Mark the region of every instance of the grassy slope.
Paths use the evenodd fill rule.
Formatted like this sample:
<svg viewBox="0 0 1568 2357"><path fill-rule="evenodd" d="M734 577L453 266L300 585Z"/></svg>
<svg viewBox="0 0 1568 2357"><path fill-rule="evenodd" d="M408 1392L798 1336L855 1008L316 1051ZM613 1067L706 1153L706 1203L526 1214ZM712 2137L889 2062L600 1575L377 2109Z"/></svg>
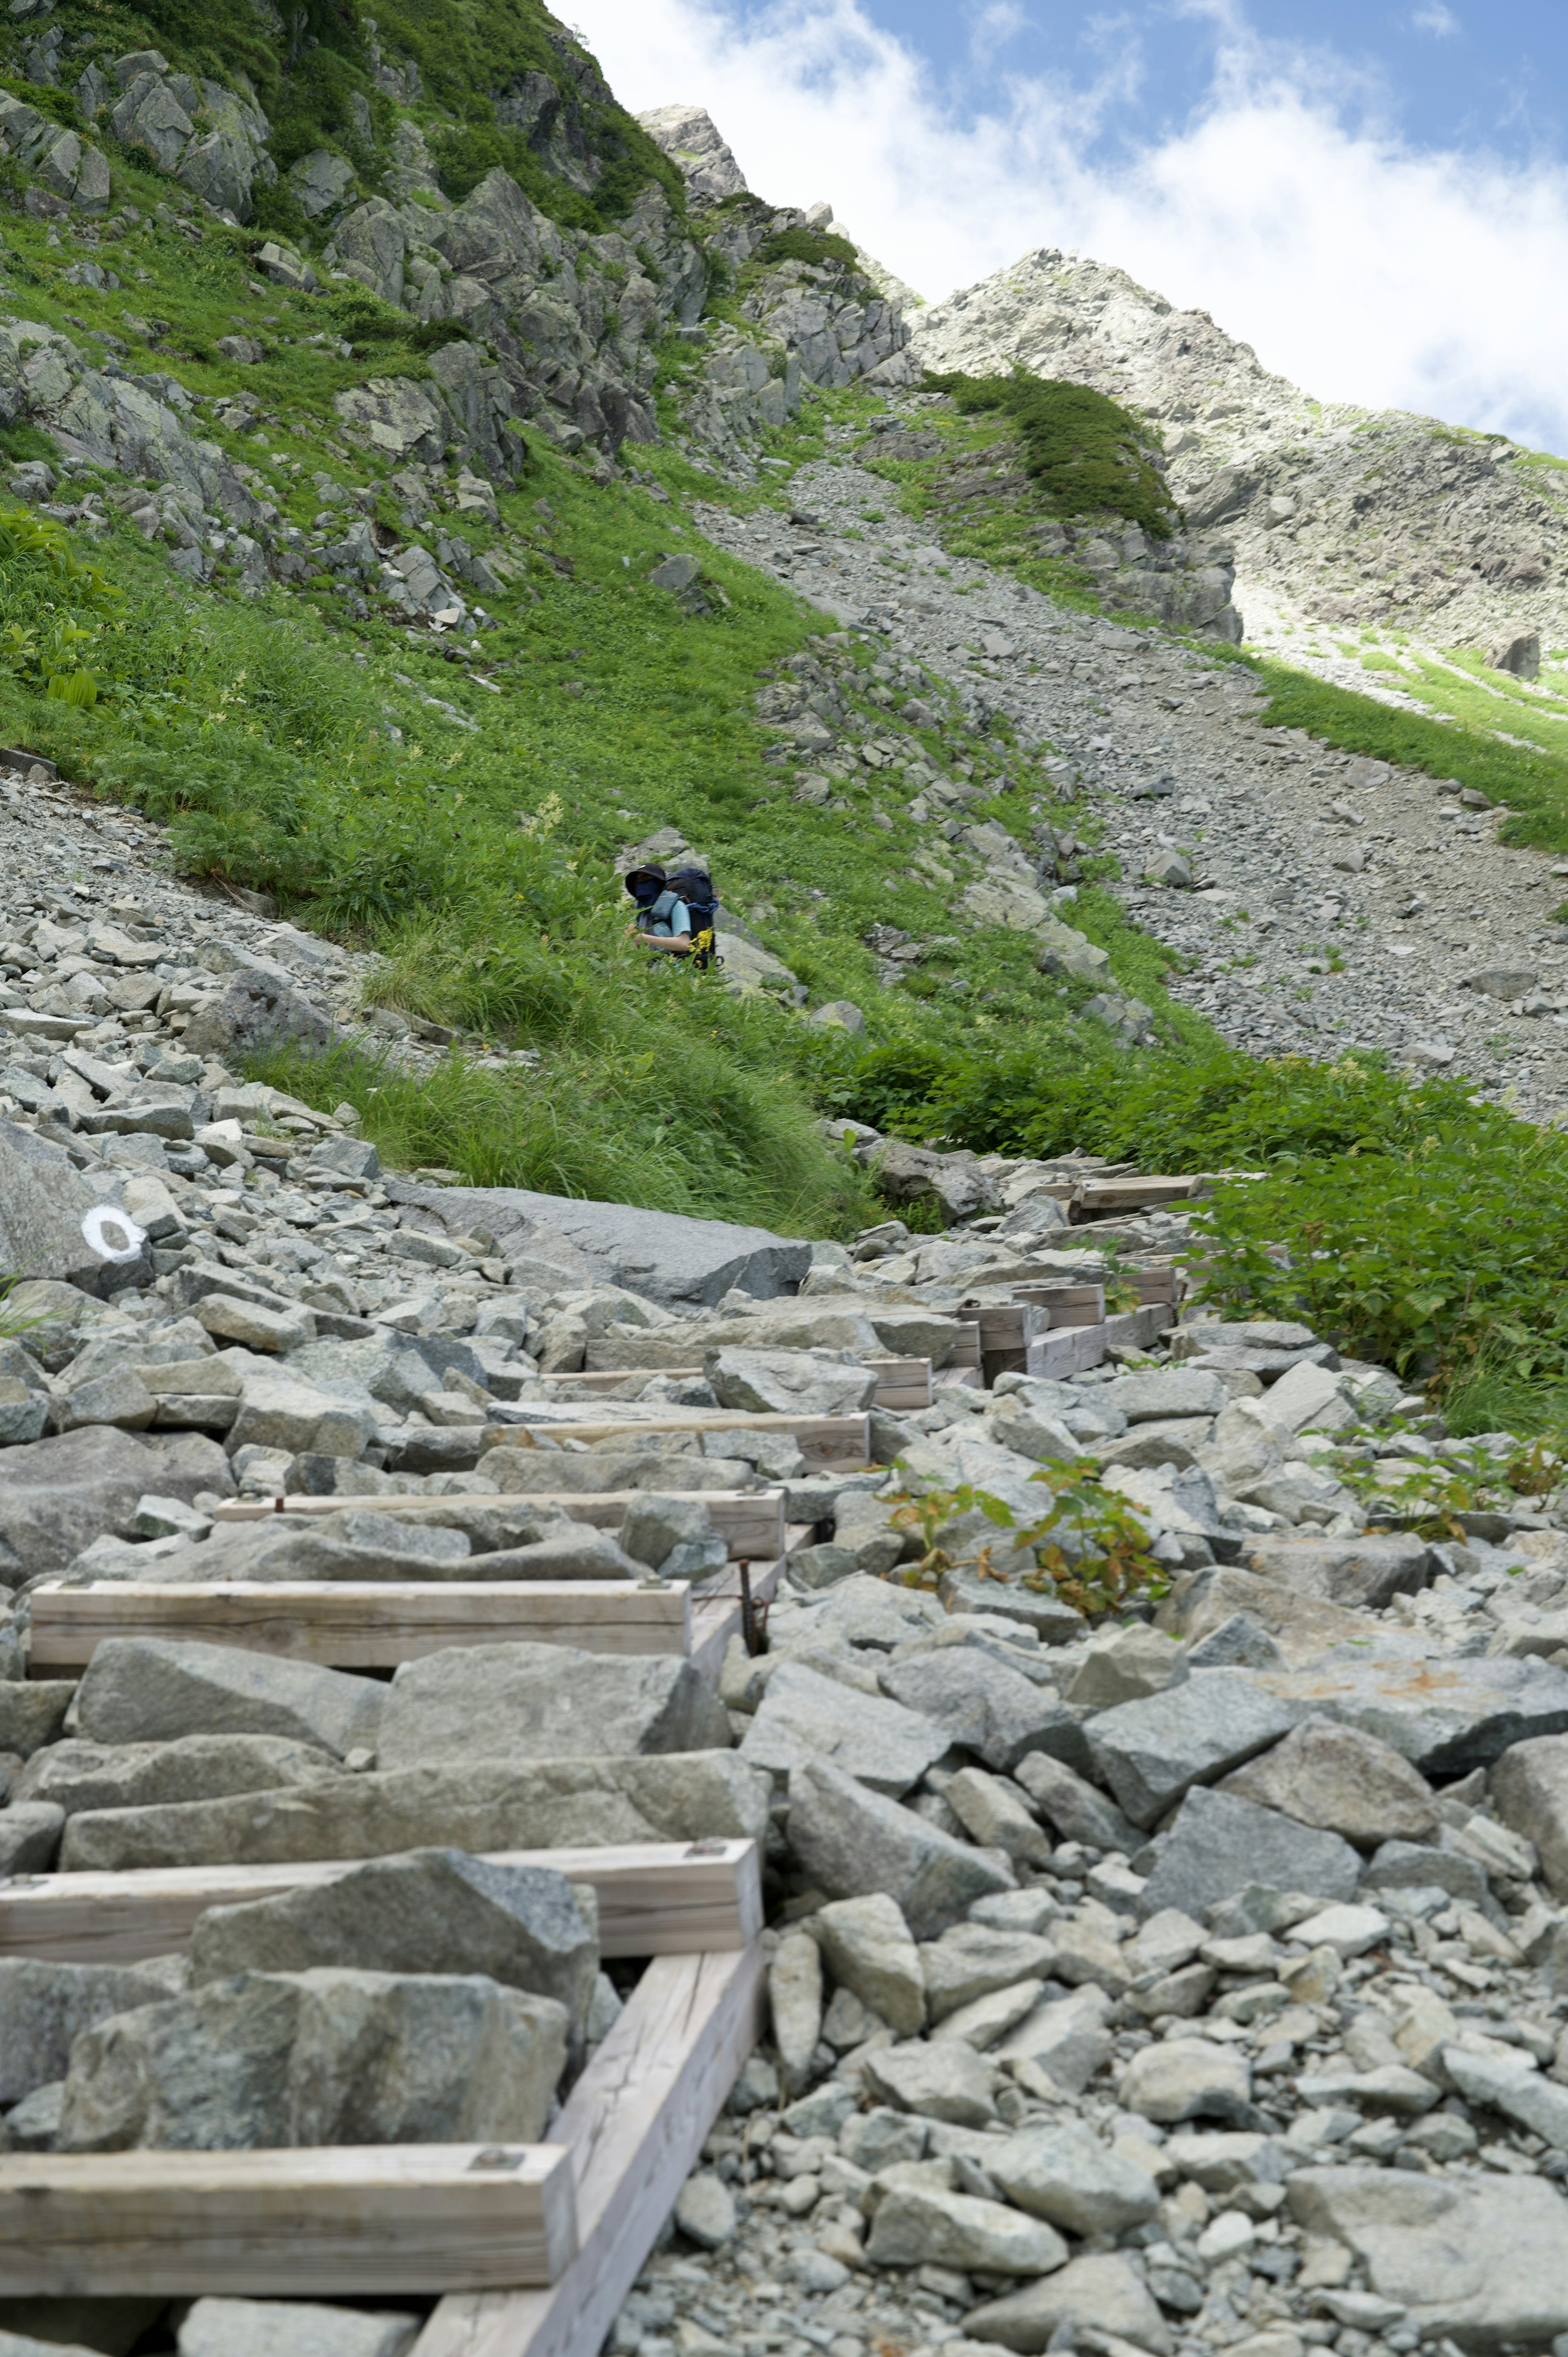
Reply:
<svg viewBox="0 0 1568 2357"><path fill-rule="evenodd" d="M422 1087L352 1059L275 1070L317 1103L352 1097L394 1160L454 1168L468 1179L557 1188L818 1232L853 1228L868 1210L865 1183L811 1125L820 1106L974 1144L1042 1152L1070 1145L1187 1163L1270 1160L1279 1178L1218 1202L1216 1247L1233 1301L1287 1308L1300 1286L1262 1245L1311 1233L1315 1316L1359 1346L1460 1380L1505 1349L1507 1379L1539 1402L1568 1361L1558 1307L1568 1229L1567 1148L1443 1083L1417 1092L1367 1067L1255 1066L1160 995L1166 955L1091 888L1075 913L1111 951L1117 979L1155 1006L1167 1049L1129 1057L1074 1016L1089 986L1046 982L1018 936L957 928L949 910L966 867L939 895L910 866L918 843L894 788L852 784L843 816L798 804L750 712L757 683L822 632L822 620L766 577L703 549L725 603L690 617L642 576L668 548L696 545L682 506L716 490L669 445L642 456L672 500L628 482L600 490L572 463L536 450L531 476L500 503L509 549L530 552L528 583L503 597L471 677L462 662L384 618L351 622L337 592L195 592L122 520L87 553L113 578L118 601L16 553L0 558L0 731L169 819L189 870L272 890L301 920L385 951L385 999L539 1053L532 1076L484 1069L460 1052ZM203 422L302 524L317 508L316 469L348 486L376 482L378 466L337 439L330 395L365 371L297 341L332 316L329 297L293 304L246 285L249 236L208 226L199 248L156 230L106 259L128 283L121 296L64 284L42 224L7 217L7 266L32 316L139 336L122 314L168 320L179 374L196 389L259 399L263 423L242 436ZM653 826L675 822L709 855L727 897L821 998L853 996L867 1010L865 1046L807 1027L781 1004L728 997L714 979L648 967L628 946L609 854ZM1274 673L1275 718L1484 783L1521 807L1520 766L1539 757ZM979 810L1026 835L1047 789L1002 735L964 746L994 796ZM862 934L875 920L960 939L895 990L879 990ZM43 696L40 653L63 621L81 627L101 700L82 710ZM821 424L874 405L845 393L813 401L771 451L789 460L821 450ZM233 326L272 339L261 370L200 358ZM1082 597L1060 569L991 544L977 522L974 550ZM1498 1189L1534 1205L1527 1234L1502 1236ZM150 210L165 188L128 167L120 191ZM873 716L861 649L850 700ZM161 364L133 343L128 366Z"/></svg>

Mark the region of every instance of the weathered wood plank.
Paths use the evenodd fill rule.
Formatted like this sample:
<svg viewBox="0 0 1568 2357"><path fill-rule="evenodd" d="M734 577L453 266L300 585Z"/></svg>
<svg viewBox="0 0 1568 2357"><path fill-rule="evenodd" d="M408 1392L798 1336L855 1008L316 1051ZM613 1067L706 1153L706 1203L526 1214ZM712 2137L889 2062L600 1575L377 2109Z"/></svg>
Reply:
<svg viewBox="0 0 1568 2357"><path fill-rule="evenodd" d="M184 1948L198 1917L209 1907L242 1903L299 1887L328 1884L356 1869L359 1860L78 1872L0 1880L0 1958L127 1964ZM762 1929L760 1878L756 1845L748 1840L715 1840L695 1844L652 1844L486 1854L496 1863L545 1867L594 1888L598 1897L601 1953L607 1957L735 1952L747 1945Z"/></svg>
<svg viewBox="0 0 1568 2357"><path fill-rule="evenodd" d="M717 1410L679 1410L651 1417L628 1415L618 1420L553 1422L537 1428L542 1436L596 1443L655 1432L770 1431L791 1434L797 1440L807 1466L863 1465L868 1461L869 1432L866 1415L817 1416ZM481 1446L488 1450L537 1446L532 1426L499 1426L484 1430Z"/></svg>
<svg viewBox="0 0 1568 2357"><path fill-rule="evenodd" d="M892 1411L929 1405L930 1366L929 1360L868 1357L862 1362L877 1375L876 1405ZM661 1378L692 1381L700 1379L703 1371L700 1365L652 1369L625 1368L568 1372L540 1378L559 1387L567 1397L607 1392L630 1380ZM916 1396L923 1383L925 1396Z"/></svg>
<svg viewBox="0 0 1568 2357"><path fill-rule="evenodd" d="M437 2304L410 2357L596 2357L759 2029L764 1967L759 1941L741 1954L660 1960L653 1963L563 2111L555 2130L570 2148L576 2178L579 2255L549 2291L453 2294Z"/></svg>
<svg viewBox="0 0 1568 2357"><path fill-rule="evenodd" d="M782 1548L784 1495L781 1490L682 1491L671 1489L659 1494L690 1499L707 1507L715 1529L725 1537L732 1558L774 1555ZM262 1520L277 1513L314 1518L354 1508L439 1521L443 1508L449 1517L455 1506L473 1502L472 1498L392 1497L360 1498L335 1496L223 1501L214 1510L214 1521L224 1524ZM555 1509L598 1528L618 1528L628 1506L642 1493L633 1491L577 1492L497 1492L492 1501L500 1505L523 1495L532 1506ZM492 1502L482 1494L477 1502Z"/></svg>
<svg viewBox="0 0 1568 2357"><path fill-rule="evenodd" d="M544 2146L430 2145L199 2152L157 2150L83 2155L0 2155L0 2282L8 2296L110 2297L135 2294L341 2295L554 2283L569 2271L578 2248L574 2162L564 2137Z"/></svg>
<svg viewBox="0 0 1568 2357"><path fill-rule="evenodd" d="M450 1646L525 1641L550 1642L613 1654L686 1653L691 1642L690 1589L685 1582L659 1586L628 1582L277 1582L159 1585L152 1582L104 1582L81 1587L45 1582L32 1591L29 1668L50 1677L88 1663L101 1642L119 1636L156 1637L235 1646L342 1669L388 1668Z"/></svg>

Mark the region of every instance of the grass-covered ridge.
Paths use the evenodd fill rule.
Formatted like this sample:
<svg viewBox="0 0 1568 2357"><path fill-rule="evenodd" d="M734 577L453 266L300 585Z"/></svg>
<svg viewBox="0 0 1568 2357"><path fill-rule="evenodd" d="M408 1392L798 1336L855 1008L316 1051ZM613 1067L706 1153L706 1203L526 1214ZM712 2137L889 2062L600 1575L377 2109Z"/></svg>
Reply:
<svg viewBox="0 0 1568 2357"><path fill-rule="evenodd" d="M1093 388L1064 381L1041 379L1018 367L1010 376L978 378L960 373L929 375L927 382L950 395L960 415L998 413L1007 420L1021 447L1023 468L1055 511L1071 518L1104 511L1128 519L1157 538L1168 538L1178 520L1175 500L1163 477L1151 462L1149 430L1127 410Z"/></svg>

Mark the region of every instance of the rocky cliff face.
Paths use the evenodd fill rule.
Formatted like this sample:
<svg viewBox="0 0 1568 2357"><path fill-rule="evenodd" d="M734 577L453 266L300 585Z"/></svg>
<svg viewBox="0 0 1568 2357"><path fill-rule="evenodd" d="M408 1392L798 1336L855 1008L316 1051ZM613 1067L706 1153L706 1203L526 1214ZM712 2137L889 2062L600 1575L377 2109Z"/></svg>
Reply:
<svg viewBox="0 0 1568 2357"><path fill-rule="evenodd" d="M1193 527L1222 529L1237 548L1237 597L1245 612L1250 597L1291 617L1345 623L1391 619L1445 640L1490 647L1529 630L1560 640L1568 630L1568 473L1505 439L1466 432L1411 414L1321 404L1262 366L1251 347L1230 337L1205 312L1181 311L1119 270L1045 247L918 316L914 348L927 368L986 372L1021 364L1040 373L1090 384L1150 416L1163 427L1172 479Z"/></svg>

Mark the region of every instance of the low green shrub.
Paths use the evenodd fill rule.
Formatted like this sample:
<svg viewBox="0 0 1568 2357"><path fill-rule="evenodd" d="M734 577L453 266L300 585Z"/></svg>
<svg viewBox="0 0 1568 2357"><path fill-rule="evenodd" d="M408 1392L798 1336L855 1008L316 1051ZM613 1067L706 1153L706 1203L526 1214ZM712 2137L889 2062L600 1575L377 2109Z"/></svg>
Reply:
<svg viewBox="0 0 1568 2357"><path fill-rule="evenodd" d="M1000 410L1009 418L1023 447L1025 469L1064 514L1078 515L1105 509L1126 517L1157 538L1168 538L1180 517L1165 480L1150 460L1150 432L1127 410L1090 387L1036 377L1019 368L1010 376L977 378L959 372L928 375L926 382L949 393L961 414Z"/></svg>

